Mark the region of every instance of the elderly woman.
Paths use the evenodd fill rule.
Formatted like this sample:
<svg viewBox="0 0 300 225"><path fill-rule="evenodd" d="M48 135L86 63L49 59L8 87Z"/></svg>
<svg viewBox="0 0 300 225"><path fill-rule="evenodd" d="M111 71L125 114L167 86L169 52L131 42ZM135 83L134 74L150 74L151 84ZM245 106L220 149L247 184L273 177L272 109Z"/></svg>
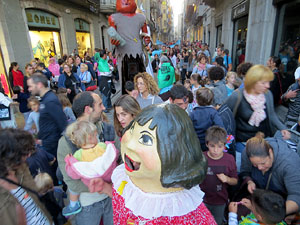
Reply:
<svg viewBox="0 0 300 225"><path fill-rule="evenodd" d="M246 151L244 151L242 157L241 176L248 185L248 190L251 194L256 188L267 189L279 193L286 199L286 214L292 214L299 211L300 203L300 159L298 155L288 147L286 143L281 139L272 138L264 139L262 137L256 136L247 141L246 147Z"/></svg>
<svg viewBox="0 0 300 225"><path fill-rule="evenodd" d="M142 109L150 105L154 104L163 103L162 99L158 96L159 92L159 89L156 83L151 75L145 72L141 73L138 73L134 78L134 82L135 86L139 93L139 94L136 99L138 102L141 108Z"/></svg>
<svg viewBox="0 0 300 225"><path fill-rule="evenodd" d="M81 82L82 83L84 84L83 91L85 91L88 87L91 81L92 81L92 77L90 72L88 70L88 66L86 64L82 63L80 66L80 73L78 75Z"/></svg>
<svg viewBox="0 0 300 225"><path fill-rule="evenodd" d="M39 197L37 193L37 188L31 175L27 165L25 162L26 157L31 153L34 148L34 140L31 134L25 131L16 129L5 129L0 131L0 201L0 212L1 224L9 225L26 224L35 224L39 225L44 224L48 225L53 224L50 216L43 205L39 202ZM28 140L25 145L22 140Z"/></svg>

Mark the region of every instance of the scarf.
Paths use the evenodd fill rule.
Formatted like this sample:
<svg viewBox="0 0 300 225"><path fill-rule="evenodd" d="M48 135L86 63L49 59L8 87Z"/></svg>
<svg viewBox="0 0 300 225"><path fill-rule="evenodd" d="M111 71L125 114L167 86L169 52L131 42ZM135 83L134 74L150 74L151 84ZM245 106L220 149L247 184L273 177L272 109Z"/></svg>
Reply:
<svg viewBox="0 0 300 225"><path fill-rule="evenodd" d="M248 122L251 126L254 126L259 127L260 123L264 120L266 119L266 113L264 109L267 107L265 105L266 101L265 96L264 94L260 94L256 96L251 94L248 94L244 89L244 91L243 93L247 101L250 105L254 112L252 114Z"/></svg>

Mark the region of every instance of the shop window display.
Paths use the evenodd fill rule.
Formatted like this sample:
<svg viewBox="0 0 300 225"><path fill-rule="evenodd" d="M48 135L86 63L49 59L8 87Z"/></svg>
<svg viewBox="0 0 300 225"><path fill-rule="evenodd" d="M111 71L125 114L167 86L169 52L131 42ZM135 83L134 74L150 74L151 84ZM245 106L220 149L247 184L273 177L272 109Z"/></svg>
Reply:
<svg viewBox="0 0 300 225"><path fill-rule="evenodd" d="M78 49L78 52L81 58L83 58L86 51L90 51L91 50L91 46L90 33L80 32L76 32L76 37Z"/></svg>
<svg viewBox="0 0 300 225"><path fill-rule="evenodd" d="M55 56L59 59L61 57L60 40L59 32L51 31L29 31L32 47L33 53L35 58L39 58L47 67L49 60L49 58Z"/></svg>

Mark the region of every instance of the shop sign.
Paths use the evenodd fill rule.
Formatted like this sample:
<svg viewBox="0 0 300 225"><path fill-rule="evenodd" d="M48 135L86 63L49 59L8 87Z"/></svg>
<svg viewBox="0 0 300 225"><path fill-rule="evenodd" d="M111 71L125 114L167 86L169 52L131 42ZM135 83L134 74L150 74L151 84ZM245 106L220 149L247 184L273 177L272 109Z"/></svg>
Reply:
<svg viewBox="0 0 300 225"><path fill-rule="evenodd" d="M232 13L232 20L234 20L244 16L248 14L249 12L249 0L245 0L247 1L244 1L234 7L233 6Z"/></svg>
<svg viewBox="0 0 300 225"><path fill-rule="evenodd" d="M90 30L90 24L85 21L81 19L78 18L74 20L75 24L76 31L79 32L88 32L89 34Z"/></svg>
<svg viewBox="0 0 300 225"><path fill-rule="evenodd" d="M30 9L26 9L26 13L27 21L29 27L33 27L52 28L59 29L60 27L58 19L58 17L54 15L40 10Z"/></svg>

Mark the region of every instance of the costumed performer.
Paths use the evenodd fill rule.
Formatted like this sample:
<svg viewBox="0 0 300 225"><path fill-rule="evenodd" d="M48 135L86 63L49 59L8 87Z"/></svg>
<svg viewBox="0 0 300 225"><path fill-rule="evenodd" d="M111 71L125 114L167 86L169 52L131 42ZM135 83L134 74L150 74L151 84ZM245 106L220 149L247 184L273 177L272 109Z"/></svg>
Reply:
<svg viewBox="0 0 300 225"><path fill-rule="evenodd" d="M203 155L199 141L193 128L192 123L185 111L179 107L173 104L160 104L147 107L139 114L128 127L122 138L121 145L121 152L124 163L115 169L112 176L113 188L112 192L113 198L114 224L122 225L129 224L145 224L150 225L161 224L168 225L181 224L197 225L201 224L215 225L216 223L213 217L202 201L204 195L199 186L205 177L207 168L207 163L206 159Z"/></svg>
<svg viewBox="0 0 300 225"><path fill-rule="evenodd" d="M116 0L116 9L117 13L113 14L108 18L109 26L114 28L119 36L120 36L122 40L118 39L115 37L111 37L111 43L116 46L116 51L118 66L118 70L121 77L122 94L126 94L124 86L126 81L133 81L134 76L139 72L146 72L143 56L143 45L141 37L142 35L146 45L150 44L150 38L148 35L148 30L146 22L146 19L144 15L136 12L137 6L134 0ZM142 29L142 34L139 33Z"/></svg>

